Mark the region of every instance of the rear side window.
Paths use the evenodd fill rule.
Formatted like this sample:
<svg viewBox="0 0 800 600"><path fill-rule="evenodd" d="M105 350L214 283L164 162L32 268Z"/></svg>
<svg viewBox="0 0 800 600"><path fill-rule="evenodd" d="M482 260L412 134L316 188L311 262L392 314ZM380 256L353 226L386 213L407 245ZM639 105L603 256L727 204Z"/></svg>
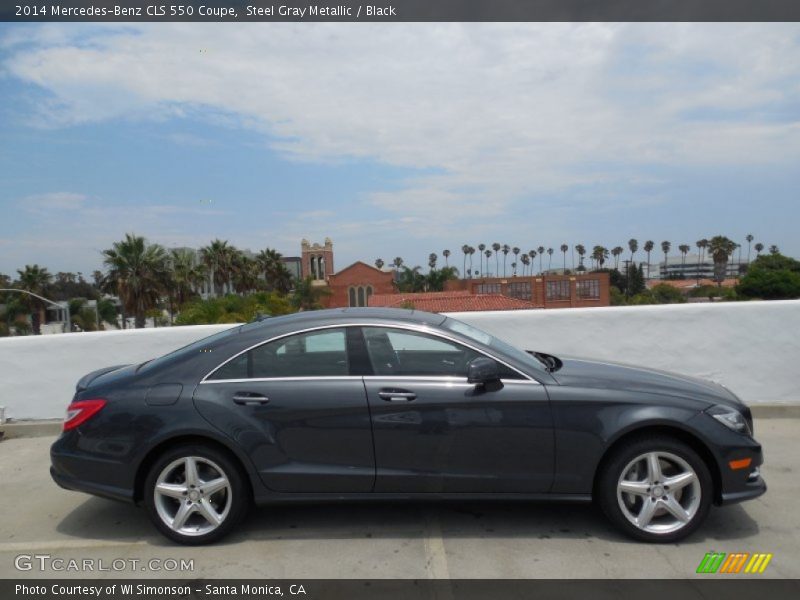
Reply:
<svg viewBox="0 0 800 600"><path fill-rule="evenodd" d="M235 358L221 367L207 379L215 380L261 378L344 376L349 374L349 370L344 329L326 329L285 337L259 346Z"/></svg>

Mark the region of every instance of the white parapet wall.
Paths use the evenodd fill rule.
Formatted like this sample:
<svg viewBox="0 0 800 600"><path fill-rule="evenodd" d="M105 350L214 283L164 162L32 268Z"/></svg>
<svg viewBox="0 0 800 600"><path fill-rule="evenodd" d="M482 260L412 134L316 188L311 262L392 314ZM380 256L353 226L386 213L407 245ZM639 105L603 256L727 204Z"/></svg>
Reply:
<svg viewBox="0 0 800 600"><path fill-rule="evenodd" d="M458 313L454 316L522 347L559 355L589 357L609 361L636 364L719 381L729 387L749 404L800 403L800 301L725 303L574 309ZM136 363L161 355L231 325L196 326L8 338L0 338L0 406L6 407L6 419L40 419L61 417L74 392L75 382L85 373L108 365Z"/></svg>

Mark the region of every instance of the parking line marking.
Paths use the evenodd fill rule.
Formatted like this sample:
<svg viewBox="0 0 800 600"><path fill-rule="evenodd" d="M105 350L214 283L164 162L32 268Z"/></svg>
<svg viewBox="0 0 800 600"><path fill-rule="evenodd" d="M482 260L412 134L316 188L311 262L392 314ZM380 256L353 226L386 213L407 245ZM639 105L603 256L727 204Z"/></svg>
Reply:
<svg viewBox="0 0 800 600"><path fill-rule="evenodd" d="M18 542L12 542L0 543L0 552L7 552L28 551L32 552L44 550L79 549L85 549L115 547L137 546L147 544L146 540L126 541L128 542L108 540L65 540L61 541Z"/></svg>

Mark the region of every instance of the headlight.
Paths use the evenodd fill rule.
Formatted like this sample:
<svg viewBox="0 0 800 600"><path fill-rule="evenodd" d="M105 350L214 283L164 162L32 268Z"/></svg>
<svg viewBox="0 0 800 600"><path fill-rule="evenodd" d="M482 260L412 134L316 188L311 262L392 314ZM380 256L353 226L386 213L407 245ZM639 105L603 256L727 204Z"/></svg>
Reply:
<svg viewBox="0 0 800 600"><path fill-rule="evenodd" d="M737 410L726 406L716 405L706 411L708 414L730 429L739 433L748 435L752 435L750 427L744 416Z"/></svg>

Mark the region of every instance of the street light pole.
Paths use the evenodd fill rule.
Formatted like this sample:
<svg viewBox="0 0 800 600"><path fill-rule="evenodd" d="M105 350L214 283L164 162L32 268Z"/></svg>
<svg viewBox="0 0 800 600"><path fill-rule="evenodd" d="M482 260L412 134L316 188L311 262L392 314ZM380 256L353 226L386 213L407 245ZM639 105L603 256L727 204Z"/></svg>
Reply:
<svg viewBox="0 0 800 600"><path fill-rule="evenodd" d="M0 288L0 292L14 292L27 294L56 307L60 309L66 308L66 316L67 332L71 332L71 316L68 302L65 306L34 293L27 290L12 288Z"/></svg>

